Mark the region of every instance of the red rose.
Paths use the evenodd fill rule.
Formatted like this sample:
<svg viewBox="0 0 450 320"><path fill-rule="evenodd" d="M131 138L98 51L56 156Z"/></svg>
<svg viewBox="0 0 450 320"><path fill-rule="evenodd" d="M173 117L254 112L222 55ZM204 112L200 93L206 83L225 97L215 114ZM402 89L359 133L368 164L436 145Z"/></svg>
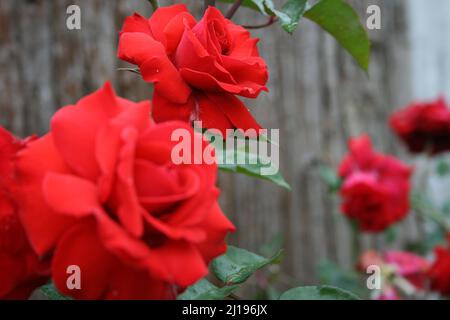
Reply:
<svg viewBox="0 0 450 320"><path fill-rule="evenodd" d="M406 279L415 287L419 289L424 289L426 281L426 272L429 268L429 264L427 260L422 257L412 253L399 251L389 251L384 254L384 261L388 264L394 266L396 274Z"/></svg>
<svg viewBox="0 0 450 320"><path fill-rule="evenodd" d="M33 290L44 284L47 280L48 267L45 262L41 262L31 248L19 218L16 208L16 204L12 195L14 178L14 166L13 159L17 151L23 147L25 142L17 139L4 129L0 127L0 299L27 299Z"/></svg>
<svg viewBox="0 0 450 320"><path fill-rule="evenodd" d="M390 301L401 300L401 298L399 294L398 295L398 290L394 287L390 285L385 285L382 289L380 293L375 297L375 300L386 301Z"/></svg>
<svg viewBox="0 0 450 320"><path fill-rule="evenodd" d="M153 101L153 116L156 122L161 122L174 119L189 122L201 119L205 128L213 128L221 130L224 135L226 129L238 128L244 130L261 128L244 105L235 95L251 98L256 98L262 90L268 90L265 86L268 79L267 65L259 55L256 45L259 39L250 38L250 33L241 27L224 18L220 11L213 7L207 9L202 20L197 23L184 4L158 8L149 20L137 14L127 18L121 31L118 57L138 66L145 81L155 83Z"/></svg>
<svg viewBox="0 0 450 320"><path fill-rule="evenodd" d="M371 250L365 252L360 258L358 262L357 269L365 274L370 266L376 265L380 268L382 277L381 282L382 286L378 294L373 297L378 300L398 300L402 297L397 293L403 291L409 295L413 294L416 291L413 289L421 290L425 289L427 282L427 271L429 267L428 261L422 257L408 252L396 251L389 251L383 254Z"/></svg>
<svg viewBox="0 0 450 320"><path fill-rule="evenodd" d="M382 231L392 224L404 218L409 210L409 197L411 168L393 157L384 155L373 150L370 139L366 134L358 138L351 139L349 143L350 152L341 163L339 170L339 174L343 181L341 189L341 195L343 199L342 210L347 217L356 221L363 231L376 232Z"/></svg>
<svg viewBox="0 0 450 320"><path fill-rule="evenodd" d="M156 125L150 119L150 106L149 102L135 103L116 97L109 84L102 89L80 100L76 105L63 108L52 119L50 133L30 145L18 155L18 177L20 185L23 220L33 246L40 255L52 254L52 277L57 288L64 294L81 299L169 299L207 274L209 260L226 252L225 235L235 229L219 208L217 201L219 190L215 185L217 170L216 165L174 165L171 159L171 150L178 143L170 141L174 129L185 128L193 138L191 143L205 143L200 135L194 135L193 129L180 121ZM81 289L69 290L66 285L68 267L74 265L81 268Z"/></svg>
<svg viewBox="0 0 450 320"><path fill-rule="evenodd" d="M435 260L428 272L429 277L431 282L431 288L436 291L443 295L450 296L450 249L447 247L439 246L435 248ZM448 237L449 244L450 242L450 234Z"/></svg>
<svg viewBox="0 0 450 320"><path fill-rule="evenodd" d="M390 118L390 124L392 128L399 137L407 146L411 153L416 153L425 152L434 154L450 150L450 109L448 108L444 99L440 97L437 101L428 103L414 103L394 113Z"/></svg>

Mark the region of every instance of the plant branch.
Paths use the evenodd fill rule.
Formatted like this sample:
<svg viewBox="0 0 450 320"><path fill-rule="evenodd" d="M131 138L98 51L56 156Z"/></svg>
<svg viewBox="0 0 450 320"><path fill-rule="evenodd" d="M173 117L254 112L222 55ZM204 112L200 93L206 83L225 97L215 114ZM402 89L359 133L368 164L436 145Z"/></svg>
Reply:
<svg viewBox="0 0 450 320"><path fill-rule="evenodd" d="M215 6L216 1L214 0L204 0L204 9L205 11L208 7L209 6Z"/></svg>
<svg viewBox="0 0 450 320"><path fill-rule="evenodd" d="M159 5L158 0L148 0L152 6L154 11L158 9L159 7Z"/></svg>
<svg viewBox="0 0 450 320"><path fill-rule="evenodd" d="M231 19L237 11L243 2L243 0L236 0L233 5L232 5L228 11L225 16L227 19Z"/></svg>
<svg viewBox="0 0 450 320"><path fill-rule="evenodd" d="M354 261L358 261L361 253L361 248L359 240L359 227L356 222L357 221L350 221L350 225L352 234L351 242L352 240L352 257Z"/></svg>
<svg viewBox="0 0 450 320"><path fill-rule="evenodd" d="M231 300L242 300L242 298L237 295L233 293L232 293L227 297Z"/></svg>
<svg viewBox="0 0 450 320"><path fill-rule="evenodd" d="M424 198L418 194L413 194L411 197L411 205L414 210L420 215L424 218L431 219L446 232L450 232L450 226L447 220L443 214Z"/></svg>
<svg viewBox="0 0 450 320"><path fill-rule="evenodd" d="M139 69L137 68L119 68L116 70L121 71L127 71L138 74L141 74Z"/></svg>
<svg viewBox="0 0 450 320"><path fill-rule="evenodd" d="M264 28L270 26L279 20L277 19L279 18L272 16L271 16L269 20L265 23L260 25L249 25L251 26L244 25L241 27L243 27L247 29L259 29Z"/></svg>

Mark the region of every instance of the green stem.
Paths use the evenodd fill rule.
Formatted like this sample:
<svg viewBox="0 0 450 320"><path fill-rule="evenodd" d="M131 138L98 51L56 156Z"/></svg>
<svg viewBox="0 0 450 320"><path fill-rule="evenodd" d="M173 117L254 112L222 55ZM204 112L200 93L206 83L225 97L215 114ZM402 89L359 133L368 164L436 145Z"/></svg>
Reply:
<svg viewBox="0 0 450 320"><path fill-rule="evenodd" d="M265 28L270 26L279 20L277 19L279 18L271 16L267 22L259 25L241 25L246 29L258 29Z"/></svg>
<svg viewBox="0 0 450 320"><path fill-rule="evenodd" d="M234 4L230 7L229 11L227 12L225 17L228 19L231 19L237 11L243 2L243 0L236 0Z"/></svg>
<svg viewBox="0 0 450 320"><path fill-rule="evenodd" d="M158 0L148 0L152 6L154 11L158 9L159 8L159 4Z"/></svg>
<svg viewBox="0 0 450 320"><path fill-rule="evenodd" d="M415 211L423 217L427 218L432 220L446 232L450 232L450 226L444 215L430 203L423 198L423 197L416 193L417 194L412 194L411 199L411 205Z"/></svg>
<svg viewBox="0 0 450 320"><path fill-rule="evenodd" d="M351 242L352 240L352 257L354 262L356 262L359 260L360 254L361 249L359 239L359 228L356 222L354 221L350 221L352 233L352 237Z"/></svg>

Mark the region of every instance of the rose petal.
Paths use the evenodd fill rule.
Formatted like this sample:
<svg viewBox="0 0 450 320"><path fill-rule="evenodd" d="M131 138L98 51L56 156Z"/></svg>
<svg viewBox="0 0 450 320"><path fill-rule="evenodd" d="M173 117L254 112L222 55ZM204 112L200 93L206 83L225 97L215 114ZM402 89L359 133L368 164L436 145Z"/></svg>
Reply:
<svg viewBox="0 0 450 320"><path fill-rule="evenodd" d="M216 104L211 100L209 95L197 93L196 98L199 105L199 118L202 122L202 127L209 129L215 129L220 131L223 137L227 137L227 129L234 129L234 125L226 115L221 106ZM220 103L223 101L219 101Z"/></svg>
<svg viewBox="0 0 450 320"><path fill-rule="evenodd" d="M207 263L216 257L226 252L226 247L225 239L227 234L231 232L235 232L236 229L232 223L228 219L225 215L220 208L218 204L216 204L204 220L201 226L206 232L206 240L196 245L206 262Z"/></svg>
<svg viewBox="0 0 450 320"><path fill-rule="evenodd" d="M116 259L104 248L97 234L95 222L91 219L80 222L66 233L59 243L54 255L52 265L52 271L53 281L59 292L65 295L73 297L77 299L86 299L90 300L99 299L105 294L109 286L110 274L117 263ZM80 289L68 289L67 282L71 275L68 271L70 266L79 266L81 287Z"/></svg>
<svg viewBox="0 0 450 320"><path fill-rule="evenodd" d="M141 32L153 37L151 30L150 25L147 19L146 19L137 13L135 13L131 16L128 16L125 20L121 31L120 34L122 34L126 32Z"/></svg>
<svg viewBox="0 0 450 320"><path fill-rule="evenodd" d="M189 12L184 12L179 14L172 19L167 24L164 29L164 33L166 41L166 50L168 55L171 55L177 48L183 34L186 26L191 28L196 25L196 20Z"/></svg>
<svg viewBox="0 0 450 320"><path fill-rule="evenodd" d="M193 87L206 91L210 91L220 93L222 92L227 93L235 94L250 98L254 98L258 96L261 91L267 91L266 87L249 82L243 83L238 83L234 80L231 82L227 82L218 80L214 75L206 70L202 71L195 70L188 67L180 68L180 73L184 80L188 83Z"/></svg>
<svg viewBox="0 0 450 320"><path fill-rule="evenodd" d="M109 289L107 293L103 298L106 300L175 300L177 294L176 287L158 279L150 276L148 271L135 270L131 270L125 266L115 271L113 276L110 281Z"/></svg>
<svg viewBox="0 0 450 320"><path fill-rule="evenodd" d="M143 217L145 211L140 204L136 192L134 182L134 160L135 150L138 136L136 128L130 127L123 130L121 134L123 145L120 150L119 159L117 166L117 180L114 186L113 194L111 200L115 210L114 210L122 225L128 232L136 237L142 236L143 232Z"/></svg>
<svg viewBox="0 0 450 320"><path fill-rule="evenodd" d="M111 192L115 175L115 167L117 163L119 151L122 143L120 136L124 128L128 126L132 126L139 132L144 131L146 127L152 125L149 115L150 110L150 106L149 102L144 102L137 104L128 102L122 113L113 119L98 131L96 145L96 157L101 173L101 175L98 182L100 191L100 198L103 202L107 200ZM122 104L124 102L118 101Z"/></svg>
<svg viewBox="0 0 450 320"><path fill-rule="evenodd" d="M191 117L195 111L195 98L191 95L187 102L183 104L179 104L175 103L170 100L159 94L158 90L155 90L153 97L153 109L152 113L154 120L158 123L175 120L179 120L187 122L191 121Z"/></svg>
<svg viewBox="0 0 450 320"><path fill-rule="evenodd" d="M120 38L119 45L119 50L118 54L119 58L139 66L142 75L145 81L156 84L157 91L171 101L178 103L185 103L190 95L191 91L180 75L178 71L168 58L166 51L163 45L148 35L143 33L123 33Z"/></svg>
<svg viewBox="0 0 450 320"><path fill-rule="evenodd" d="M153 266L154 274L166 274L170 275L169 282L174 283L180 286L185 287L193 284L206 275L209 272L207 266L199 252L194 246L184 241L168 241L163 245L157 248L152 249L149 257L149 261ZM180 263L181 260L184 263Z"/></svg>
<svg viewBox="0 0 450 320"><path fill-rule="evenodd" d="M110 84L107 83L104 88L80 100L76 105L63 108L56 113L52 119L51 124L52 135L56 146L65 161L75 173L96 183L99 174L99 168L95 156L95 149L96 137L99 130L107 121L118 114L121 110L115 98L115 94Z"/></svg>
<svg viewBox="0 0 450 320"><path fill-rule="evenodd" d="M87 180L71 175L54 173L50 172L45 177L43 183L43 192L46 200L51 209L59 213L64 213L77 218L85 217L93 214L99 212L100 204L97 186L93 183Z"/></svg>
<svg viewBox="0 0 450 320"><path fill-rule="evenodd" d="M52 135L50 134L29 144L27 148L21 151L18 156L17 163L17 177L19 186L16 193L20 207L20 215L30 241L34 249L39 255L43 255L53 247L64 232L69 227L75 222L75 219L70 217L61 215L51 210L43 196L42 187L43 179L47 172L70 173L70 172L60 155L53 142Z"/></svg>
<svg viewBox="0 0 450 320"><path fill-rule="evenodd" d="M165 45L166 43L166 39L164 31L166 27L171 21L173 19L182 13L189 13L188 9L187 9L186 5L182 4L176 4L169 6L161 7L156 10L148 21L151 27L151 29L155 39L159 41Z"/></svg>
<svg viewBox="0 0 450 320"><path fill-rule="evenodd" d="M214 108L222 110L221 111L227 118L232 124L232 128L236 128L245 131L252 129L251 137L255 135L253 134L259 135L259 132L262 128L257 122L249 111L243 103L236 97L232 95L222 94L207 94L205 99L202 100L201 105L201 110L204 110L207 105L210 109ZM207 128L215 128L209 126Z"/></svg>

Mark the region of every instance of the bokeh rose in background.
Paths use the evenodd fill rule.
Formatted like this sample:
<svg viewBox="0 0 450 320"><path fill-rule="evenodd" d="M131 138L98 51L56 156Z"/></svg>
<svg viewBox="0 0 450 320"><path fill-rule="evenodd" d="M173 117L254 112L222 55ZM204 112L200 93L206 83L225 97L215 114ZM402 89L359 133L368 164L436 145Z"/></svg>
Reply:
<svg viewBox="0 0 450 320"><path fill-rule="evenodd" d="M362 254L358 261L357 270L367 276L367 271L370 266L377 266L381 272L381 289L372 291L372 298L378 300L398 300L404 298L410 298L421 295L427 290L428 282L427 274L430 264L428 260L414 253L403 251L389 251L382 253L373 250L369 250Z"/></svg>
<svg viewBox="0 0 450 320"><path fill-rule="evenodd" d="M405 143L409 151L413 153L420 153L435 154L450 151L450 110L444 98L440 98L435 101L419 103L412 103L404 108L392 114L389 121L391 127L404 144Z"/></svg>
<svg viewBox="0 0 450 320"><path fill-rule="evenodd" d="M356 222L362 231L373 232L381 232L391 225L404 219L409 211L409 199L411 168L392 156L382 154L374 150L369 136L363 135L349 140L349 152L340 165L338 172L342 182L340 193L342 200L341 211L350 219Z"/></svg>
<svg viewBox="0 0 450 320"><path fill-rule="evenodd" d="M435 256L434 261L428 273L428 275L431 280L431 288L436 291L445 296L450 296L450 250L448 242L444 247L444 245L436 247L434 251ZM450 244L450 234L448 237L448 241Z"/></svg>

